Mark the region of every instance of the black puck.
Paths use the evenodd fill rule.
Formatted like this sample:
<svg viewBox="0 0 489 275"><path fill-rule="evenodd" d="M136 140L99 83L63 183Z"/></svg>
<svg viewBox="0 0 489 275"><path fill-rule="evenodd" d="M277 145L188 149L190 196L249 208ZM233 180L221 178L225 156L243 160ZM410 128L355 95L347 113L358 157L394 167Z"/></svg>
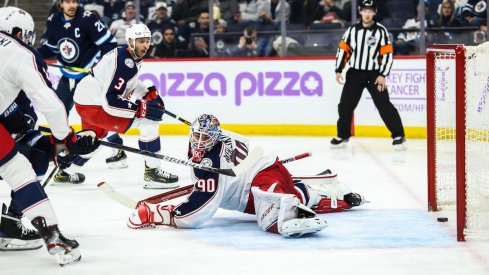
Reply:
<svg viewBox="0 0 489 275"><path fill-rule="evenodd" d="M438 217L437 220L439 222L447 222L448 220L448 218L444 217Z"/></svg>

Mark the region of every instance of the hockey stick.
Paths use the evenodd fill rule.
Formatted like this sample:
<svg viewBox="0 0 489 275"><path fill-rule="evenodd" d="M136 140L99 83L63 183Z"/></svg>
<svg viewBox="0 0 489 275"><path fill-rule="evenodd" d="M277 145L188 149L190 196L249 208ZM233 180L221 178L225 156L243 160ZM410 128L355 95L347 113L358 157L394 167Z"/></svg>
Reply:
<svg viewBox="0 0 489 275"><path fill-rule="evenodd" d="M68 66L61 65L55 64L48 64L48 66L59 68L66 69L76 72L89 73L90 71L90 70L83 68Z"/></svg>
<svg viewBox="0 0 489 275"><path fill-rule="evenodd" d="M43 184L42 185L43 188L45 188L52 178L56 173L59 169L59 166L55 166L48 176L45 180Z"/></svg>
<svg viewBox="0 0 489 275"><path fill-rule="evenodd" d="M224 169L217 168L206 166L188 161L180 159L147 151L134 148L105 141L100 140L100 144L108 147L122 150L146 156L160 159L165 161L183 165L193 167L202 170L234 177L240 174L246 170L254 164L257 160L263 156L263 150L259 147L254 148L248 155L239 165L232 168Z"/></svg>
<svg viewBox="0 0 489 275"><path fill-rule="evenodd" d="M180 117L169 111L165 109L164 113L172 117L189 126L191 126L191 122L188 121Z"/></svg>
<svg viewBox="0 0 489 275"><path fill-rule="evenodd" d="M192 185L185 186L166 192L138 201L133 200L125 196L113 188L112 186L105 182L101 182L96 186L114 200L127 207L133 209L137 207L144 202L155 204L167 201L176 198L190 194L192 191L194 186ZM307 152L287 159L281 160L281 163L287 163L304 158L311 156L311 153Z"/></svg>

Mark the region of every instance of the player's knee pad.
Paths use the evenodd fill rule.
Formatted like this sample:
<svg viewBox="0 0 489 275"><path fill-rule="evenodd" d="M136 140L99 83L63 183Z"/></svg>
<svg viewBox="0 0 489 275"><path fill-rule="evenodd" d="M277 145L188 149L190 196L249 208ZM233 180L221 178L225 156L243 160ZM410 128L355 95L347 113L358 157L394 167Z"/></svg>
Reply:
<svg viewBox="0 0 489 275"><path fill-rule="evenodd" d="M292 194L272 193L261 190L257 187L252 187L255 208L257 217L257 221L259 228L265 231L282 234L283 236L290 237L297 237L302 235L319 231L323 229L326 224L324 220L315 218L315 212L301 204L298 198Z"/></svg>
<svg viewBox="0 0 489 275"><path fill-rule="evenodd" d="M0 174L3 179L8 183L13 190L15 190L25 183L31 182L36 180L36 175L30 163L27 158L23 154L17 153L7 162L0 166Z"/></svg>

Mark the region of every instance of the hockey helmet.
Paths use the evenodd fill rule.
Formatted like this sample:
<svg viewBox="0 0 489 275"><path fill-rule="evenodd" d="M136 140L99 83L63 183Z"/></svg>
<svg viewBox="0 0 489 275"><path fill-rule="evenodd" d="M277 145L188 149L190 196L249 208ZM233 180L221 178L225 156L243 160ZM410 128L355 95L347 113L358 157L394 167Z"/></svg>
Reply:
<svg viewBox="0 0 489 275"><path fill-rule="evenodd" d="M127 29L125 34L126 42L129 43L129 39L135 40L138 38L151 38L151 32L148 27L145 24L139 23L135 24L131 24Z"/></svg>
<svg viewBox="0 0 489 275"><path fill-rule="evenodd" d="M190 135L189 139L192 150L193 158L194 161L199 161L205 152L211 150L214 145L216 144L220 137L222 132L219 121L215 116L208 114L202 114L192 123L190 131Z"/></svg>
<svg viewBox="0 0 489 275"><path fill-rule="evenodd" d="M374 0L361 0L359 4L358 9L360 12L363 9L370 9L374 11L375 12L377 12L377 6Z"/></svg>
<svg viewBox="0 0 489 275"><path fill-rule="evenodd" d="M11 34L19 28L22 32L22 40L30 45L33 45L35 41L34 22L30 14L22 9L15 7L5 7L0 9L0 29L10 34Z"/></svg>

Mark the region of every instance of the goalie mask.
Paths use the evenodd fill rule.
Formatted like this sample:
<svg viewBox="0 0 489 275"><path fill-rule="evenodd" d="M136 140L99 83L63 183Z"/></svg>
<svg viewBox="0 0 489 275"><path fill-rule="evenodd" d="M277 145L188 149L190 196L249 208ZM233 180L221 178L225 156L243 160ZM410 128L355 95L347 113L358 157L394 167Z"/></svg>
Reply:
<svg viewBox="0 0 489 275"><path fill-rule="evenodd" d="M210 151L220 138L222 132L219 121L215 116L208 114L202 114L192 123L189 138L191 147L192 157L192 161L196 162L200 162L207 151Z"/></svg>
<svg viewBox="0 0 489 275"><path fill-rule="evenodd" d="M5 7L0 9L0 29L14 36L19 30L21 33L22 41L29 45L33 45L35 41L34 22L30 14L23 10L19 8L15 7Z"/></svg>

